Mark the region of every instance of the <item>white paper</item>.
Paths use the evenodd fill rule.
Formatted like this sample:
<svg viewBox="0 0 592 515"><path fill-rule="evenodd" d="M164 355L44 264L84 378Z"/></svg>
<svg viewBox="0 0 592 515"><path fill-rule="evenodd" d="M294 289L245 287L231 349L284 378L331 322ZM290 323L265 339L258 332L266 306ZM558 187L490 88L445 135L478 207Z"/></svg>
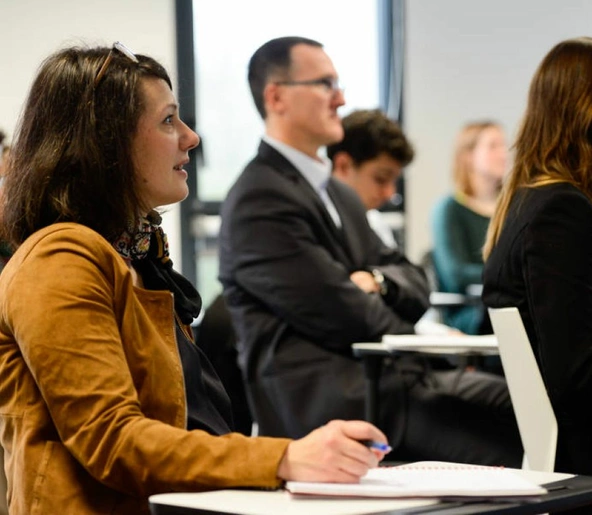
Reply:
<svg viewBox="0 0 592 515"><path fill-rule="evenodd" d="M299 482L287 482L286 489L293 494L363 497L450 497L464 496L475 497L520 496L541 495L547 492L544 488L518 474L510 469L441 462L417 462L396 467L381 467L372 469L356 484Z"/></svg>

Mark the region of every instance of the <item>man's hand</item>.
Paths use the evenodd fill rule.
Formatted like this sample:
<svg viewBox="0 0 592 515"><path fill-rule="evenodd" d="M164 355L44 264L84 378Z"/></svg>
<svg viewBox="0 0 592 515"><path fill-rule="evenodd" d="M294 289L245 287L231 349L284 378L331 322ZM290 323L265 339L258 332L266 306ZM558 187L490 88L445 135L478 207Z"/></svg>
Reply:
<svg viewBox="0 0 592 515"><path fill-rule="evenodd" d="M369 469L377 466L380 460L384 458L384 453L367 447L359 441L370 440L387 444L386 436L373 425L363 421L349 421L335 420L313 431L303 438L290 443L279 465L277 474L279 478L286 480L321 482L331 482L356 483Z"/></svg>
<svg viewBox="0 0 592 515"><path fill-rule="evenodd" d="M355 271L350 276L351 281L362 290L367 293L378 293L381 289L375 280L373 274L369 272L365 271Z"/></svg>

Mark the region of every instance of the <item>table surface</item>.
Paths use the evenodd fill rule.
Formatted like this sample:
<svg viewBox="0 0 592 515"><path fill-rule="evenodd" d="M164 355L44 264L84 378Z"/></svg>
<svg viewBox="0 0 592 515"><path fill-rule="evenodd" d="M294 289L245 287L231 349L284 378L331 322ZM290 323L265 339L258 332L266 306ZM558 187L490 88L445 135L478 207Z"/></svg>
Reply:
<svg viewBox="0 0 592 515"><path fill-rule="evenodd" d="M361 515L397 513L428 513L432 511L439 514L446 513L486 513L496 509L495 504L471 504L470 511L464 511L466 505L460 502L451 504L448 509L444 508L448 504L443 504L436 500L426 499L417 500L407 499L327 499L293 497L286 491L234 490L222 490L202 493L179 493L155 495L150 497L152 513L156 515L171 513L202 514L249 515ZM546 484L575 477L567 474L548 473L528 471L517 471L523 476L539 484ZM588 478L588 489L591 503L592 501L592 478ZM179 509L168 509L172 507Z"/></svg>
<svg viewBox="0 0 592 515"><path fill-rule="evenodd" d="M359 342L352 345L354 356L361 357L368 355L386 355L398 352L414 352L432 354L473 355L494 355L499 354L497 340L494 335L482 336L455 336L433 335L385 335L382 342Z"/></svg>
<svg viewBox="0 0 592 515"><path fill-rule="evenodd" d="M482 285L470 285L467 289L466 293L456 293L437 291L431 291L429 299L431 307L438 308L454 307L470 305L478 305L482 303L481 297L482 289Z"/></svg>

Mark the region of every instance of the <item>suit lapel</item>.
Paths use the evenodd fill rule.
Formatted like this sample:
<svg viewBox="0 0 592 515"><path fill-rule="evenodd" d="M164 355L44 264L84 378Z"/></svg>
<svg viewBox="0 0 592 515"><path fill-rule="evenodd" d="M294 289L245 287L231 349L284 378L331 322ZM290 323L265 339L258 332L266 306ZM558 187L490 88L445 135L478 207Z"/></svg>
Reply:
<svg viewBox="0 0 592 515"><path fill-rule="evenodd" d="M337 182L336 179L331 178L327 186L327 191L339 214L342 224L341 233L345 248L353 263L362 263L364 260L364 249L365 243L360 240L359 236L360 232L359 225L352 210L352 206L344 194L344 188L350 188Z"/></svg>
<svg viewBox="0 0 592 515"><path fill-rule="evenodd" d="M308 209L315 214L322 224L329 236L329 241L331 241L331 252L336 255L338 260L349 266L352 262L344 230L337 227L321 198L310 184L292 163L279 152L264 141L261 141L258 152L260 158L272 166L276 171L289 179L300 192L299 197L308 205ZM343 223L343 217L342 212L347 210L336 206ZM329 179L328 189L334 180ZM330 191L328 190L329 194L333 200Z"/></svg>

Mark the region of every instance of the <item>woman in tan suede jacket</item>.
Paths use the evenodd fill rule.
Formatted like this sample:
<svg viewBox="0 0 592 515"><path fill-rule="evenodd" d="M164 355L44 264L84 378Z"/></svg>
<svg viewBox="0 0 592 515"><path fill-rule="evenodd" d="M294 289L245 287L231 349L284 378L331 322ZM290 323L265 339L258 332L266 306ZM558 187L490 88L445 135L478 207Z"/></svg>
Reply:
<svg viewBox="0 0 592 515"><path fill-rule="evenodd" d="M5 237L18 249L0 277L0 442L4 448L11 515L148 513L148 495L171 491L195 491L234 486L277 487L287 479L354 482L383 457L355 440L370 439L385 442L384 434L364 421L333 421L300 440L246 437L233 431L228 398L215 372L191 336L189 325L201 308L200 296L186 279L174 272L156 208L186 198L188 151L198 145L199 137L180 120L168 73L151 58L134 54L118 42L111 48L68 48L46 58L34 82L15 139L10 169L7 174L3 209Z"/></svg>

